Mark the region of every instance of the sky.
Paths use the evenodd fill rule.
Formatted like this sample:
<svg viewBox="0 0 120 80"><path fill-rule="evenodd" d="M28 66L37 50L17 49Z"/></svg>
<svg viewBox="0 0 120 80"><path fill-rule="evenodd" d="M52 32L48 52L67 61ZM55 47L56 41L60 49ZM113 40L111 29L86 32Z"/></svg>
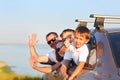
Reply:
<svg viewBox="0 0 120 80"><path fill-rule="evenodd" d="M58 33L59 35L64 29L68 28L75 29L78 24L79 23L74 21L77 19L90 19L90 14L94 14L111 15L120 15L120 0L0 0L0 44L27 44L28 42L28 36L29 36L33 33L39 34L38 35L38 39L40 44L46 43L45 37L48 32L52 32L53 31Z"/></svg>

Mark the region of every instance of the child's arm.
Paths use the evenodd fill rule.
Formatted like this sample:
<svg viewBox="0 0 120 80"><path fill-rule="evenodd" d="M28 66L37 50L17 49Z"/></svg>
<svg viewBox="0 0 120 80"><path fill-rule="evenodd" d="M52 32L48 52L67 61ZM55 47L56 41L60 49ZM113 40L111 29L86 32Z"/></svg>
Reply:
<svg viewBox="0 0 120 80"><path fill-rule="evenodd" d="M72 74L69 78L68 80L73 80L82 70L85 64L85 62L79 62L78 66L76 68Z"/></svg>

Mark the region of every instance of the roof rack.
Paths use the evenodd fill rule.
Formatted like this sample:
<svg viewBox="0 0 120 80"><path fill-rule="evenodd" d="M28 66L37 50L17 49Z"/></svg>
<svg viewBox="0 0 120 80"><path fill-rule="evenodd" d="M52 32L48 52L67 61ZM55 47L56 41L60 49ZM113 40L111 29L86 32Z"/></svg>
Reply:
<svg viewBox="0 0 120 80"><path fill-rule="evenodd" d="M94 27L96 27L97 30L104 30L104 27L105 19L120 19L120 16L114 15L101 15L91 14L90 16L91 18L95 18ZM116 22L111 22L113 25L113 23L116 24L120 24L120 20L119 22L114 23Z"/></svg>
<svg viewBox="0 0 120 80"><path fill-rule="evenodd" d="M95 14L91 14L90 17L93 18L98 18L96 17L102 18L115 19L120 19L120 15L101 15Z"/></svg>
<svg viewBox="0 0 120 80"><path fill-rule="evenodd" d="M90 22L88 23L93 23L95 21L89 20L76 19L75 22L80 22L79 26L82 26L87 27L87 23Z"/></svg>
<svg viewBox="0 0 120 80"><path fill-rule="evenodd" d="M80 19L76 19L75 22L79 22L82 23L83 22L94 23L94 21L92 20L86 20ZM120 24L120 21L115 21L111 20L113 21L107 20L105 20L104 23L111 24Z"/></svg>

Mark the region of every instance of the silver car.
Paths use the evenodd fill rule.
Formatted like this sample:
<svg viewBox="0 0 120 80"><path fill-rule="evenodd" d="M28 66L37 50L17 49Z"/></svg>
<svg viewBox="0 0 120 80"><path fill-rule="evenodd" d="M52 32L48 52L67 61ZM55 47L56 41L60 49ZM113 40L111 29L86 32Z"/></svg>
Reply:
<svg viewBox="0 0 120 80"><path fill-rule="evenodd" d="M120 16L116 16L100 15L96 15L92 14L91 16L90 14L90 17L95 18L94 25L93 31L92 29L91 31L91 35L90 42L88 43L90 47L90 55L88 59L88 63L92 66L87 66L85 67L86 71L82 73L82 74L79 78L79 80L120 80L120 26L108 27L104 26L105 22L105 19L120 19ZM106 20L106 23L113 23L109 25L111 25L115 23L116 24L120 23L120 22L107 22ZM84 20L83 23L81 21L82 25L81 23L82 26L86 26L86 22ZM78 22L80 21L78 20L77 20Z"/></svg>

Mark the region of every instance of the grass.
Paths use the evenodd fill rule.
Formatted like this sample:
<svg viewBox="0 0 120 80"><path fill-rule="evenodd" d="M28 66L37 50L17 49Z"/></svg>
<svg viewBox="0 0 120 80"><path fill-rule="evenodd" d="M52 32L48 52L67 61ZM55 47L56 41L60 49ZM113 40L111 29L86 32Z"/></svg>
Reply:
<svg viewBox="0 0 120 80"><path fill-rule="evenodd" d="M26 75L22 75L18 74L11 70L11 68L4 62L0 62L0 80L63 80L61 76L56 76L58 77L53 76L53 74L51 73L47 74L46 73L44 77L42 76L36 76Z"/></svg>
<svg viewBox="0 0 120 80"><path fill-rule="evenodd" d="M0 80L42 80L42 77L40 76L34 76L28 75L24 75L16 74L14 71L13 72L9 66L5 65L5 66L0 67Z"/></svg>

